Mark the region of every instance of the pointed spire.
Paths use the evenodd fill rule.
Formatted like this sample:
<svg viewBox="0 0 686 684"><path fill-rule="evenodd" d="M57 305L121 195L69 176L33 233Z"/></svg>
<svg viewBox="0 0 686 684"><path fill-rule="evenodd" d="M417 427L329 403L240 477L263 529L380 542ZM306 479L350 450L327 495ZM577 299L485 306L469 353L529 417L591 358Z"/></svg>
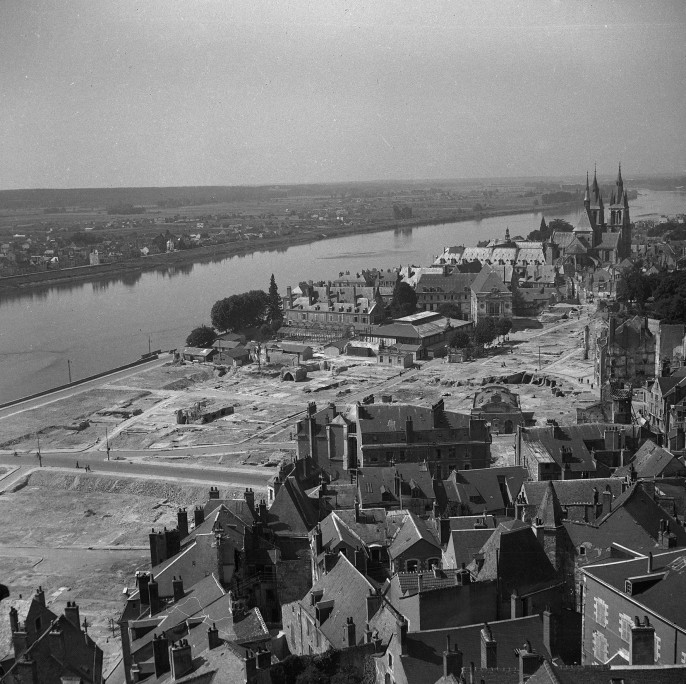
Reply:
<svg viewBox="0 0 686 684"><path fill-rule="evenodd" d="M589 177L589 176L588 172L587 170L586 179L586 185L584 197L584 203L589 203L590 201Z"/></svg>
<svg viewBox="0 0 686 684"><path fill-rule="evenodd" d="M547 225L544 216L542 216L540 226L540 231L547 231Z"/></svg>
<svg viewBox="0 0 686 684"><path fill-rule="evenodd" d="M592 188L593 193L594 197L594 201L597 202L600 194L597 179L597 166L598 165L594 164L594 174Z"/></svg>
<svg viewBox="0 0 686 684"><path fill-rule="evenodd" d="M549 480L544 494L538 509L537 517L541 519L543 526L548 528L561 526L564 517L561 505L552 482Z"/></svg>
<svg viewBox="0 0 686 684"><path fill-rule="evenodd" d="M626 192L624 192L623 195L623 202L624 208L628 210L629 208L628 200L628 196Z"/></svg>
<svg viewBox="0 0 686 684"><path fill-rule="evenodd" d="M612 191L610 199L610 205L614 205L616 201L615 197L615 193L616 192Z"/></svg>
<svg viewBox="0 0 686 684"><path fill-rule="evenodd" d="M619 162L618 172L617 181L617 185L619 185L623 184L623 182L621 172L621 162Z"/></svg>

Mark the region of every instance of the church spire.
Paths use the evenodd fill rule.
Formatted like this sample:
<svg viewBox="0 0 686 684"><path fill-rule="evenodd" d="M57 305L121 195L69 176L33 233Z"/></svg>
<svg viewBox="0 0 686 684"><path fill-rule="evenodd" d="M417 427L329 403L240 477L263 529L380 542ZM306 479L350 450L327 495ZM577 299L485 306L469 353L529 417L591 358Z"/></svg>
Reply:
<svg viewBox="0 0 686 684"><path fill-rule="evenodd" d="M616 199L617 203L621 203L623 200L624 190L623 185L623 181L621 173L621 161L619 164L617 180L616 179L617 193L617 197Z"/></svg>
<svg viewBox="0 0 686 684"><path fill-rule="evenodd" d="M598 184L597 179L597 164L594 164L594 174L592 187L594 203L598 203L600 193Z"/></svg>
<svg viewBox="0 0 686 684"><path fill-rule="evenodd" d="M509 243L511 241L509 229L509 225L507 228L506 226L505 241Z"/></svg>
<svg viewBox="0 0 686 684"><path fill-rule="evenodd" d="M583 202L584 200L584 204L590 203L590 198L589 179L589 175L587 170L586 179L586 185L584 197Z"/></svg>

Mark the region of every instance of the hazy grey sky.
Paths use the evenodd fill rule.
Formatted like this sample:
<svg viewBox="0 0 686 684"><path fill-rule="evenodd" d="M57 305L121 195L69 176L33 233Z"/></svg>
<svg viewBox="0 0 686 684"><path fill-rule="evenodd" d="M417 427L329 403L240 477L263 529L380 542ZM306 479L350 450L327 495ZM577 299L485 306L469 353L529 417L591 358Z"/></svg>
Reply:
<svg viewBox="0 0 686 684"><path fill-rule="evenodd" d="M611 173L620 159L627 174L686 170L686 2L682 0L649 2L600 0L519 1L497 0L328 2L233 0L0 0L0 188L228 184L489 176L582 174L597 159L600 172Z"/></svg>

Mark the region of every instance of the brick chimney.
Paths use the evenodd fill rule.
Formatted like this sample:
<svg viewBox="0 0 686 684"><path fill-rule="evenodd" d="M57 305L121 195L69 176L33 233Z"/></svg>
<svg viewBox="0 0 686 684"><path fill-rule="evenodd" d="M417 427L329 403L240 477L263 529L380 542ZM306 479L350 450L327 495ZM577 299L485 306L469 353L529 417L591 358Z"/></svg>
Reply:
<svg viewBox="0 0 686 684"><path fill-rule="evenodd" d="M140 601L142 605L149 605L149 594L148 585L150 580L150 576L147 572L136 572L136 582L140 597Z"/></svg>
<svg viewBox="0 0 686 684"><path fill-rule="evenodd" d="M39 586L35 593L34 600L38 602L42 607L46 606L45 598L45 594L42 588L42 586Z"/></svg>
<svg viewBox="0 0 686 684"><path fill-rule="evenodd" d="M244 667L244 680L246 684L252 684L255 680L256 677L257 663L256 657L252 650L248 649L243 659Z"/></svg>
<svg viewBox="0 0 686 684"><path fill-rule="evenodd" d="M484 625L480 632L481 646L481 668L497 668L497 643L494 639L490 628L488 624L484 622Z"/></svg>
<svg viewBox="0 0 686 684"><path fill-rule="evenodd" d="M542 614L543 628L543 644L549 653L554 656L557 650L556 645L555 625L554 623L552 614L549 607L546 607Z"/></svg>
<svg viewBox="0 0 686 684"><path fill-rule="evenodd" d="M12 633L19 631L19 623L18 612L14 606L12 606L9 611L10 627Z"/></svg>
<svg viewBox="0 0 686 684"><path fill-rule="evenodd" d="M12 637L15 659L17 659L27 650L29 645L28 636L25 624L24 628L13 631Z"/></svg>
<svg viewBox="0 0 686 684"><path fill-rule="evenodd" d="M655 661L655 628L649 622L645 615L643 624L637 615L631 631L630 652L630 665L653 665Z"/></svg>
<svg viewBox="0 0 686 684"><path fill-rule="evenodd" d="M369 594L366 598L367 608L367 621L371 621L372 617L377 613L380 608L382 604L383 599L380 592L374 592Z"/></svg>
<svg viewBox="0 0 686 684"><path fill-rule="evenodd" d="M602 509L601 516L604 516L610 513L612 509L612 505L613 495L610 489L610 485L606 485L606 489L602 492Z"/></svg>
<svg viewBox="0 0 686 684"><path fill-rule="evenodd" d="M257 668L262 670L271 668L271 660L272 654L270 650L266 648L260 648L256 653Z"/></svg>
<svg viewBox="0 0 686 684"><path fill-rule="evenodd" d="M159 612L160 608L159 589L158 583L154 579L154 577L151 573L150 578L147 586L149 598L150 616L152 616Z"/></svg>
<svg viewBox="0 0 686 684"><path fill-rule="evenodd" d="M352 617L348 617L344 626L344 647L349 648L353 648L356 644L356 627Z"/></svg>
<svg viewBox="0 0 686 684"><path fill-rule="evenodd" d="M172 582L173 594L173 598L174 602L181 600L185 595L182 577L179 574L179 577L174 576Z"/></svg>
<svg viewBox="0 0 686 684"><path fill-rule="evenodd" d="M456 645L451 650L450 636L446 635L446 649L443 653L443 677L447 678L452 675L459 679L462 671L463 655Z"/></svg>
<svg viewBox="0 0 686 684"><path fill-rule="evenodd" d="M192 650L190 645L185 638L170 647L171 674L174 680L178 679L189 673L193 669L192 658Z"/></svg>
<svg viewBox="0 0 686 684"><path fill-rule="evenodd" d="M40 684L37 675L37 665L36 661L30 658L27 654L15 662L14 669L16 673L16 680L22 684Z"/></svg>
<svg viewBox="0 0 686 684"><path fill-rule="evenodd" d="M212 627L208 628L208 646L210 650L211 650L221 645L222 641L219 636L219 632L217 628L215 623L213 623Z"/></svg>
<svg viewBox="0 0 686 684"><path fill-rule="evenodd" d="M187 537L189 532L188 520L188 516L187 511L185 507L177 509L177 528L179 532L180 539Z"/></svg>
<svg viewBox="0 0 686 684"><path fill-rule="evenodd" d="M255 497L254 492L252 488L246 488L244 494L244 499L246 503L251 510L254 510L255 501Z"/></svg>
<svg viewBox="0 0 686 684"><path fill-rule="evenodd" d="M536 671L540 666L544 659L539 655L533 652L530 642L528 640L522 648L518 649L519 667L519 684L524 684Z"/></svg>
<svg viewBox="0 0 686 684"><path fill-rule="evenodd" d="M68 600L64 613L65 618L68 620L79 629L81 629L80 617L79 608L75 601L70 603Z"/></svg>
<svg viewBox="0 0 686 684"><path fill-rule="evenodd" d="M200 506L196 506L194 510L194 522L195 528L199 527L204 521L205 517L204 508Z"/></svg>
<svg viewBox="0 0 686 684"><path fill-rule="evenodd" d="M407 655L407 638L408 624L404 617L402 617L396 620L396 626L395 633L396 639L400 647L401 655Z"/></svg>
<svg viewBox="0 0 686 684"><path fill-rule="evenodd" d="M165 673L170 671L170 663L168 643L165 636L155 634L152 639L153 651L153 657L155 672L155 676L159 677Z"/></svg>

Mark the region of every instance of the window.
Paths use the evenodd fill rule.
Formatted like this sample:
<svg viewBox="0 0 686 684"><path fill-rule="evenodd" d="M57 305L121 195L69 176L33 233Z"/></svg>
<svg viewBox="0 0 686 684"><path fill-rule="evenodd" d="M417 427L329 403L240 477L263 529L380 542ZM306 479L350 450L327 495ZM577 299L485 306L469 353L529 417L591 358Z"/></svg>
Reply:
<svg viewBox="0 0 686 684"><path fill-rule="evenodd" d="M393 666L393 659L392 654L389 653L388 656L388 664L391 669Z"/></svg>
<svg viewBox="0 0 686 684"><path fill-rule="evenodd" d="M580 557L581 556L585 556L586 554L586 547L582 545L578 549Z"/></svg>
<svg viewBox="0 0 686 684"><path fill-rule="evenodd" d="M602 626L607 626L608 618L608 607L606 603L601 599L595 596L594 601L594 611L595 621Z"/></svg>
<svg viewBox="0 0 686 684"><path fill-rule="evenodd" d="M406 563L406 571L409 572L416 572L419 568L419 564L418 560L408 560Z"/></svg>
<svg viewBox="0 0 686 684"><path fill-rule="evenodd" d="M606 663L608 659L608 643L606 637L601 633L594 630L592 639L593 641L593 654L595 659L602 664Z"/></svg>
<svg viewBox="0 0 686 684"><path fill-rule="evenodd" d="M433 569L435 567L440 568L440 559L436 558L431 558L427 560L427 565L429 569Z"/></svg>
<svg viewBox="0 0 686 684"><path fill-rule="evenodd" d="M661 639L660 637L656 635L655 638L655 661L657 664L660 660L661 656Z"/></svg>
<svg viewBox="0 0 686 684"><path fill-rule="evenodd" d="M631 636L631 629L634 625L633 621L631 617L625 614L619 614L619 631L621 639L626 642L630 644Z"/></svg>

